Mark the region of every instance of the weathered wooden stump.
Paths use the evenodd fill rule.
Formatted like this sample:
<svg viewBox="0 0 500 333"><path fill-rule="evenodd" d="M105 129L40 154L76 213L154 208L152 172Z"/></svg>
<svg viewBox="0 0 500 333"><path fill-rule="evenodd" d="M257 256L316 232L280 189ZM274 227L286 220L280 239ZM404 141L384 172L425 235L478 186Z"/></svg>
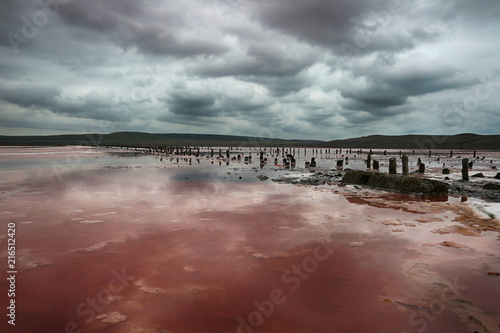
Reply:
<svg viewBox="0 0 500 333"><path fill-rule="evenodd" d="M389 174L396 174L397 172L397 165L396 158L390 158L389 161Z"/></svg>
<svg viewBox="0 0 500 333"><path fill-rule="evenodd" d="M310 167L315 168L316 166L316 162L314 157L311 158Z"/></svg>
<svg viewBox="0 0 500 333"><path fill-rule="evenodd" d="M402 171L403 175L407 176L409 174L408 157L406 154L403 154L402 157Z"/></svg>
<svg viewBox="0 0 500 333"><path fill-rule="evenodd" d="M343 170L343 160L337 160L337 169L339 170Z"/></svg>
<svg viewBox="0 0 500 333"><path fill-rule="evenodd" d="M424 174L425 172L425 163L420 163L419 166L419 170L417 171L421 174Z"/></svg>
<svg viewBox="0 0 500 333"><path fill-rule="evenodd" d="M368 154L367 157L367 163L366 161L367 165L367 169L371 169L371 154Z"/></svg>
<svg viewBox="0 0 500 333"><path fill-rule="evenodd" d="M467 181L469 180L469 176L468 172L469 166L469 162L468 158L464 158L463 160L462 158L462 180Z"/></svg>
<svg viewBox="0 0 500 333"><path fill-rule="evenodd" d="M379 161L375 160L373 160L373 170L375 171L379 171Z"/></svg>

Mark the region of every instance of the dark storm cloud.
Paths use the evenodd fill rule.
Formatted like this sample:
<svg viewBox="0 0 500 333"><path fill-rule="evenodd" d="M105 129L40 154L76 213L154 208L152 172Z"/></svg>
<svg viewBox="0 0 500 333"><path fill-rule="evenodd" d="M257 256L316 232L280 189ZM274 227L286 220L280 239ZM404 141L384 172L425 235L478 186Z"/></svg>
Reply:
<svg viewBox="0 0 500 333"><path fill-rule="evenodd" d="M342 97L348 100L342 104L344 108L352 110L365 110L381 116L392 114L380 110L395 106L400 106L406 104L409 97L418 96L450 89L461 89L479 83L477 79L463 75L450 68L417 67L393 69L383 71L375 70L371 74L361 73L356 73L363 77L366 84L362 87L352 87L340 89Z"/></svg>
<svg viewBox="0 0 500 333"><path fill-rule="evenodd" d="M273 97L282 97L298 92L306 87L308 87L311 85L311 81L307 77L296 75L291 77L271 77L267 76L261 77L252 77L242 78L242 80L246 80L249 82L257 83L263 86L265 86Z"/></svg>
<svg viewBox="0 0 500 333"><path fill-rule="evenodd" d="M498 16L500 15L500 2L496 0L478 0L474 1L464 0L439 0L441 1L436 1L428 7L428 9L425 14L431 17L436 17L444 21L449 21L461 18L468 22L474 21L478 23L484 22L486 20L498 20Z"/></svg>
<svg viewBox="0 0 500 333"><path fill-rule="evenodd" d="M423 0L412 2L400 0L208 0L1 0L0 5L0 130L13 131L9 126L23 127L23 117L27 119L24 127L56 130L71 131L79 124L92 124L99 120L111 122L121 129L145 131L197 131L255 135L267 128L287 138L294 137L328 139L366 132L366 126L370 125L369 131L398 132L417 131L417 121L436 127L443 126L434 116L438 110L448 110L455 100L474 102L478 117L475 122L447 125L456 132L470 125L470 131L490 130L499 124L498 111L500 86L497 81L484 87L479 82L500 65L498 60L500 25L500 0ZM13 52L11 32L24 39L18 46L18 53ZM60 1L55 15L50 15L45 4ZM408 119L417 120L408 125Z"/></svg>
<svg viewBox="0 0 500 333"><path fill-rule="evenodd" d="M274 54L268 51L264 52L258 52L250 46L248 56L242 59L233 60L229 59L227 62L201 65L193 70L193 73L207 77L251 76L260 76L279 77L295 75L313 64L312 59L287 59L287 55Z"/></svg>
<svg viewBox="0 0 500 333"><path fill-rule="evenodd" d="M348 39L352 31L352 20L360 15L364 12L364 8L370 7L371 1L361 1L339 0L335 1L313 0L309 1L295 0L279 0L261 4L257 10L259 15L260 20L264 25L296 36L306 41L310 41L322 45L337 44Z"/></svg>
<svg viewBox="0 0 500 333"><path fill-rule="evenodd" d="M289 50L278 47L274 44L269 42L253 42L248 45L245 56L237 59L229 59L226 61L222 61L204 63L195 67L190 70L191 73L203 77L236 77L241 81L255 83L266 87L272 96L279 97L284 96L299 91L310 84L310 81L301 74L310 67L317 61L317 57L310 49L293 52Z"/></svg>
<svg viewBox="0 0 500 333"><path fill-rule="evenodd" d="M168 108L169 112L160 114L158 120L170 122L177 122L178 119L182 124L199 124L205 121L214 121L214 118L242 116L246 118L256 117L257 118L262 116L269 104L265 102L250 100L246 98L229 97L220 92L215 93L175 93L159 100Z"/></svg>
<svg viewBox="0 0 500 333"><path fill-rule="evenodd" d="M63 115L76 118L81 118L116 121L118 120L125 121L130 118L126 112L122 105L110 99L109 95L99 93L95 91L91 91L85 95L74 98L65 98L61 96L62 89L54 86L25 82L21 83L0 83L0 100L21 107L34 110L39 110L48 111L54 114Z"/></svg>
<svg viewBox="0 0 500 333"><path fill-rule="evenodd" d="M212 117L217 116L218 110L214 109L215 99L213 96L189 96L177 94L171 96L167 103L168 103L170 111L174 114L178 115L182 115L198 117Z"/></svg>
<svg viewBox="0 0 500 333"><path fill-rule="evenodd" d="M22 107L45 108L50 107L56 104L58 96L61 94L61 89L57 87L45 85L41 83L39 84L35 84L27 82L21 83L0 83L0 99L5 101Z"/></svg>
<svg viewBox="0 0 500 333"><path fill-rule="evenodd" d="M109 0L105 1L95 0L87 0L85 1L73 1L62 7L60 11L62 16L69 24L88 28L106 35L114 42L126 49L133 47L146 54L163 55L171 55L179 57L186 57L200 55L220 54L226 52L227 48L217 39L207 40L201 31L202 36L183 36L183 27L188 29L196 22L187 21L183 7L173 2L162 7L162 1L118 0Z"/></svg>
<svg viewBox="0 0 500 333"><path fill-rule="evenodd" d="M333 50L339 56L355 56L376 51L398 51L414 47L416 36L410 32L387 32L383 29L392 23L403 5L399 2L364 0L359 1L341 0L314 0L310 1L292 0L279 0L260 5L257 10L259 19L263 25L293 36L304 42Z"/></svg>

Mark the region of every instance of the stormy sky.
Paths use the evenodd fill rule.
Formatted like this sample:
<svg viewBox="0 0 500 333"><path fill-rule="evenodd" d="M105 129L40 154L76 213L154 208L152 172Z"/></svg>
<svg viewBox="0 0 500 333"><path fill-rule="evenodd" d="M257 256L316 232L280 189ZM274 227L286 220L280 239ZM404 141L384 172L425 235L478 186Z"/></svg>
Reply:
<svg viewBox="0 0 500 333"><path fill-rule="evenodd" d="M500 1L496 0L390 0L182 0L0 0L0 134L11 135L136 131L159 133L193 133L247 135L266 137L328 140L378 134L454 134L468 132L484 134L500 133Z"/></svg>

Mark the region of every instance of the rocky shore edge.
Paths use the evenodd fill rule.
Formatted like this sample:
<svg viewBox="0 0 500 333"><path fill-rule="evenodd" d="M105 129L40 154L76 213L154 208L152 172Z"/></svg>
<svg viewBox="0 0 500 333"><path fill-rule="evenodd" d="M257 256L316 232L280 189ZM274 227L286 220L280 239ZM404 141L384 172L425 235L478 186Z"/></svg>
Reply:
<svg viewBox="0 0 500 333"><path fill-rule="evenodd" d="M486 178L482 178L473 182L446 179L440 180L430 179L420 176L411 176L391 175L383 173L355 170L345 170L340 172L335 170L329 171L318 171L306 175L302 174L292 175L272 179L273 182L300 185L318 186L328 184L330 185L343 186L350 184L360 186L364 186L390 192L409 194L420 196L443 196L447 195L459 197L472 197L494 202L500 202L500 182ZM372 177L372 181L366 179ZM407 182L402 178L408 178Z"/></svg>

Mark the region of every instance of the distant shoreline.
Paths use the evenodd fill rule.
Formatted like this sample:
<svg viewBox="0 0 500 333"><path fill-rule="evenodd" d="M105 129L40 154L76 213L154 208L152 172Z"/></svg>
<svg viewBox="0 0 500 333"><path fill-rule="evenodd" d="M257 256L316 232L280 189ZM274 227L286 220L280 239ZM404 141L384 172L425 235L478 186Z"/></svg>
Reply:
<svg viewBox="0 0 500 333"><path fill-rule="evenodd" d="M25 146L29 147L64 146L74 145L91 146L110 146L133 147L164 146L228 147L278 147L348 149L379 149L424 150L438 150L442 149L461 150L495 151L500 150L500 134L491 135L465 134L436 136L432 135L400 135L396 136L374 135L349 139L328 141L306 140L288 140L276 138L266 138L224 135L186 134L155 134L136 132L118 132L107 134L80 134L37 136L0 136L0 146L9 147Z"/></svg>

